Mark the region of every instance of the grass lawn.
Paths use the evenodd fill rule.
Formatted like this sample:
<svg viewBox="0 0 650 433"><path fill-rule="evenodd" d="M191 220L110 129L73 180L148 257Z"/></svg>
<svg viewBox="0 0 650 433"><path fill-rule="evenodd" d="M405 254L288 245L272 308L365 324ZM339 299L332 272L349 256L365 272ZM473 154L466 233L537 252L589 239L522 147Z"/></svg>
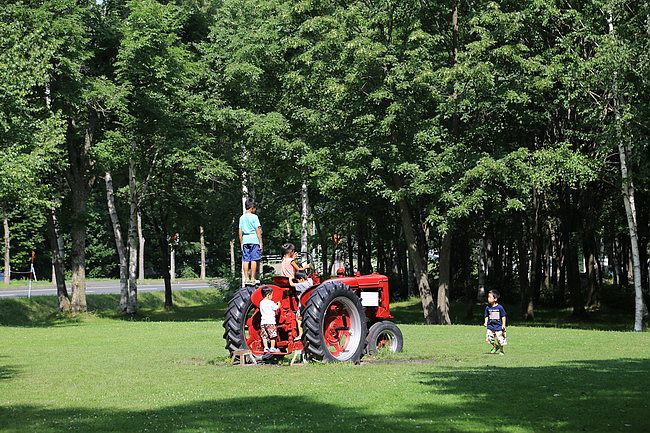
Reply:
<svg viewBox="0 0 650 433"><path fill-rule="evenodd" d="M225 305L212 290L176 292L177 308L171 312L161 311L161 293L142 293L143 308L138 320L122 319L114 314L115 295L89 295L89 307L96 312L73 319L51 316L52 297L0 300L0 432L159 432L337 432L650 432L650 334L590 329L590 322L575 324L563 319L560 327L524 326L515 322L509 329L506 356L488 355L481 325L423 326L419 322L417 301L397 303L394 309L405 339L404 352L357 366L346 364L311 364L299 367L277 366L237 367L228 365L220 327ZM548 312L548 317L562 316L563 312ZM622 330L622 325L615 321L613 328Z"/></svg>

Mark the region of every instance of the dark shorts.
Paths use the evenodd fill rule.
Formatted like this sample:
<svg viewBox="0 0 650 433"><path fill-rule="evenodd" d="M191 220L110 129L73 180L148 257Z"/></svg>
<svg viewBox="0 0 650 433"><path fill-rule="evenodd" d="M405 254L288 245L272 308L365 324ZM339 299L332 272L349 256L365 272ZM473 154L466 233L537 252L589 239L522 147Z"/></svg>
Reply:
<svg viewBox="0 0 650 433"><path fill-rule="evenodd" d="M261 259L260 246L257 244L244 244L242 250L242 261L245 262L258 261Z"/></svg>
<svg viewBox="0 0 650 433"><path fill-rule="evenodd" d="M276 325L272 324L264 324L266 325L261 325L261 337L267 339L274 339L278 336L277 335Z"/></svg>

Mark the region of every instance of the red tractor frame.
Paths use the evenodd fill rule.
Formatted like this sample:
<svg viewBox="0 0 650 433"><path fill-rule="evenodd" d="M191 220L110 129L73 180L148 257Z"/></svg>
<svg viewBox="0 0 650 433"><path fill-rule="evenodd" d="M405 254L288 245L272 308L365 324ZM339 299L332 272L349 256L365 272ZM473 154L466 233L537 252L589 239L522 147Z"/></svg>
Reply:
<svg viewBox="0 0 650 433"><path fill-rule="evenodd" d="M397 352L402 351L403 341L402 333L394 323L387 320L393 318L390 312L389 281L386 276L375 273L361 276L357 272L357 276L341 276L321 282L317 274L311 274L315 285L300 295L290 286L288 278L277 276L272 278L274 283L256 286L246 286L233 296L229 303L224 322L226 346L230 353L239 349L249 349L257 359L266 359L260 334L260 319L259 304L262 299L261 289L266 286L273 289L272 301L281 303L276 318L277 336L276 347L281 351L272 356L284 356L301 349L308 359L326 362L358 362L365 353L373 354L382 349ZM296 339L299 333L296 312L301 310L303 333L302 339Z"/></svg>

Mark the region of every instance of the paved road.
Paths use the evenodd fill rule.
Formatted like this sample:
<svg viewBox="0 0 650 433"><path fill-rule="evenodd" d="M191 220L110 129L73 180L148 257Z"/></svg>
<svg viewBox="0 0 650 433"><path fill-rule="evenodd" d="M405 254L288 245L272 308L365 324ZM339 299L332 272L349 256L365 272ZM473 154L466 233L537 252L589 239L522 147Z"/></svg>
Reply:
<svg viewBox="0 0 650 433"><path fill-rule="evenodd" d="M87 283L86 294L115 294L120 292L119 280L109 281L91 281ZM179 280L172 284L172 290L189 290L204 289L210 287L209 282L202 282L198 280ZM11 298L28 296L28 286L23 287L18 287L4 290L0 290L0 298L5 297ZM140 293L145 292L164 291L164 283L162 282L147 282L138 284L138 290ZM56 289L39 286L31 289L31 296L47 296L56 295ZM68 282L66 287L70 288L70 283Z"/></svg>

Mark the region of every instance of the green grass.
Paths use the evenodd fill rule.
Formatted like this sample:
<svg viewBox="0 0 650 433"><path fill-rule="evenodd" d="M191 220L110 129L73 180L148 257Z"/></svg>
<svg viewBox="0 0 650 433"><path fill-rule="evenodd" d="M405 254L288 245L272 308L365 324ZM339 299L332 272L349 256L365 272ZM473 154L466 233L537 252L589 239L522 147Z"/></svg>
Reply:
<svg viewBox="0 0 650 433"><path fill-rule="evenodd" d="M141 294L142 310L138 319L123 319L114 310L117 298L109 295L88 296L93 313L72 319L51 314L52 298L0 300L0 395L0 432L153 432L162 433L219 432L527 432L557 431L568 432L650 432L650 334L583 329L510 326L507 356L488 355L481 325L427 326L417 324L417 301L397 303L394 309L405 337L404 352L358 366L346 364L329 365L237 367L229 365L221 336L224 305L213 290L175 292L176 309L170 312L161 311L161 293ZM589 326L579 321L574 327Z"/></svg>

